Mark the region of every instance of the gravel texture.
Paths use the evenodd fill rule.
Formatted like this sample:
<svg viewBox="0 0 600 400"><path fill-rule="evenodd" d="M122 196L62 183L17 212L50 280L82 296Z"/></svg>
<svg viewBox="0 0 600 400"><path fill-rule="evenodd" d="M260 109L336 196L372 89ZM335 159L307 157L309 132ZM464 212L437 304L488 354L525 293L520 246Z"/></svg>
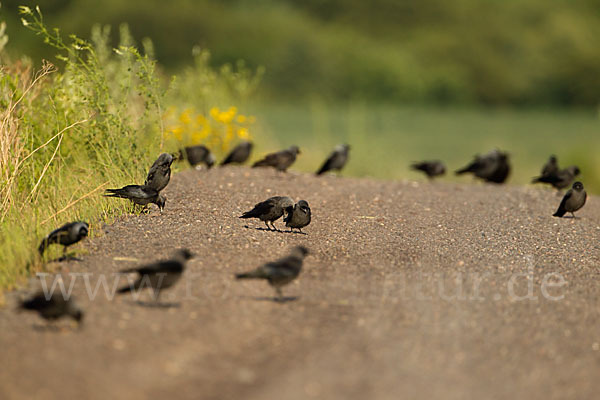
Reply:
<svg viewBox="0 0 600 400"><path fill-rule="evenodd" d="M554 191L531 187L384 181L277 172L273 170L226 167L175 174L165 192L169 200L162 216L154 207L149 214L122 218L93 239L76 246L84 261L63 263L59 270L68 286L73 273L85 273L92 289L103 275L112 289L117 271L171 255L174 247L186 247L196 254L178 285L165 292L162 307L151 306L148 292L137 301L128 294L109 300L101 287L95 300L89 300L83 274L76 277L73 293L87 314L81 331L65 320L50 330L36 315L15 313L17 301L40 285L34 278L25 290L6 294L6 306L0 310L0 399L145 399L149 398L234 399L595 399L600 391L600 208L596 197L590 197L576 219L551 217L561 199ZM255 204L277 194L309 202L314 219L303 234L265 231L263 222L236 218ZM298 281L283 289L295 301L273 302L274 291L263 281L234 281L233 275L284 255L294 244L303 244L311 250Z"/></svg>

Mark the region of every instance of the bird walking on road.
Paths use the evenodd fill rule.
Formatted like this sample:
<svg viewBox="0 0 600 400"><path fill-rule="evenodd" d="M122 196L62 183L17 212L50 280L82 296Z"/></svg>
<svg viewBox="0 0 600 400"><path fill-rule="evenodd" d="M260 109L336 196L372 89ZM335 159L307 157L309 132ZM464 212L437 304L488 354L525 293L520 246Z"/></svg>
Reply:
<svg viewBox="0 0 600 400"><path fill-rule="evenodd" d="M442 161L437 160L429 161L416 162L411 165L411 169L424 172L430 180L438 176L444 175L446 171L446 168Z"/></svg>
<svg viewBox="0 0 600 400"><path fill-rule="evenodd" d="M320 175L326 172L336 170L341 171L347 162L349 153L350 146L347 144L341 144L336 147L321 167L316 173L316 175Z"/></svg>
<svg viewBox="0 0 600 400"><path fill-rule="evenodd" d="M174 161L174 157L168 153L162 153L153 164L149 170L146 180L144 184L153 189L159 192L165 188L168 184L170 180L171 172L171 165Z"/></svg>
<svg viewBox="0 0 600 400"><path fill-rule="evenodd" d="M191 166L195 167L203 162L209 170L214 164L216 160L210 149L203 145L197 145L195 146L188 146L184 148L184 152L180 150L180 157L177 158L183 158L183 154L185 151L185 157L188 161Z"/></svg>
<svg viewBox="0 0 600 400"><path fill-rule="evenodd" d="M136 205L146 206L151 203L156 204L159 208L161 214L166 204L166 198L156 190L146 185L128 185L118 189L106 189L104 196L109 197L123 198L131 201Z"/></svg>
<svg viewBox="0 0 600 400"><path fill-rule="evenodd" d="M253 147L253 143L248 141L243 141L236 146L221 163L221 166L229 164L242 164L246 162L250 155L251 151Z"/></svg>
<svg viewBox="0 0 600 400"><path fill-rule="evenodd" d="M78 221L65 224L49 233L42 241L38 249L41 256L50 244L59 244L63 246L63 257L66 255L67 247L78 242L87 236L89 231L89 226L87 222Z"/></svg>
<svg viewBox="0 0 600 400"><path fill-rule="evenodd" d="M55 292L51 295L47 296L42 292L39 292L28 299L21 302L19 306L19 310L30 311L36 312L43 318L48 321L54 321L64 317L69 317L81 324L83 320L83 312L76 304L72 297L66 297L60 292Z"/></svg>
<svg viewBox="0 0 600 400"><path fill-rule="evenodd" d="M572 186L567 192L563 198L557 210L552 216L559 217L563 217L569 211L574 219L575 218L574 213L583 207L586 201L587 195L581 182L575 182Z"/></svg>
<svg viewBox="0 0 600 400"><path fill-rule="evenodd" d="M154 298L157 302L160 295L163 290L173 286L181 277L185 268L185 262L194 256L188 249L180 249L175 252L173 258L166 260L134 268L122 270L121 273L137 273L140 277L132 284L121 288L116 292L120 294L135 291L146 288L151 288L154 293Z"/></svg>
<svg viewBox="0 0 600 400"><path fill-rule="evenodd" d="M245 219L252 218L257 218L264 222L269 230L271 230L271 226L269 226L269 221L274 229L278 230L273 223L282 216L288 207L294 207L294 202L290 197L284 196L275 196L255 205L253 209L244 213L239 218Z"/></svg>
<svg viewBox="0 0 600 400"><path fill-rule="evenodd" d="M308 204L305 200L300 200L296 205L292 206L288 206L286 210L287 215L284 219L285 225L290 228L290 232L292 232L294 228L298 229L302 233L301 229L310 224L311 220L311 210Z"/></svg>
<svg viewBox="0 0 600 400"><path fill-rule="evenodd" d="M270 285L275 288L279 300L283 300L282 290L281 288L296 279L301 271L304 258L308 253L308 249L303 246L296 246L291 251L290 255L272 262L267 263L249 272L236 274L236 279L266 279Z"/></svg>
<svg viewBox="0 0 600 400"><path fill-rule="evenodd" d="M263 159L258 161L254 163L252 167L262 167L266 166L275 168L279 171L285 172L295 161L297 156L300 152L298 146L291 146L290 148L278 152L267 154Z"/></svg>
<svg viewBox="0 0 600 400"><path fill-rule="evenodd" d="M482 156L476 155L473 161L465 167L456 171L456 175L467 173L472 173L477 177L487 182L496 183L504 183L509 176L511 168L509 162L509 154L498 150L494 150Z"/></svg>

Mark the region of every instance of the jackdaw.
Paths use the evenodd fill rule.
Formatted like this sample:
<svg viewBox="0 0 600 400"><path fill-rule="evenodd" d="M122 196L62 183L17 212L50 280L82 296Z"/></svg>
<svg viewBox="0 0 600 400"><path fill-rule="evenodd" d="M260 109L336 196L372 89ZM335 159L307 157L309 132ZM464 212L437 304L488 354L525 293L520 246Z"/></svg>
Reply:
<svg viewBox="0 0 600 400"><path fill-rule="evenodd" d="M207 167L209 169L214 165L215 161L215 157L207 147L203 145L197 145L195 146L189 146L184 148L185 153L185 157L188 161L192 167L194 167L202 163L204 163ZM183 151L180 150L180 154L178 159L183 159Z"/></svg>
<svg viewBox="0 0 600 400"><path fill-rule="evenodd" d="M429 179L433 179L434 177L444 175L446 171L446 168L442 161L437 160L429 161L416 162L411 165L411 169L421 171L425 173Z"/></svg>
<svg viewBox="0 0 600 400"><path fill-rule="evenodd" d="M562 217L569 211L574 219L574 212L582 208L586 201L587 195L581 182L575 182L572 186L567 192L563 198L557 210L552 216L558 217Z"/></svg>
<svg viewBox="0 0 600 400"><path fill-rule="evenodd" d="M456 176L465 173L472 173L477 177L487 182L496 183L504 183L510 173L509 154L498 150L494 150L482 156L476 155L471 163L462 169L456 171Z"/></svg>
<svg viewBox="0 0 600 400"><path fill-rule="evenodd" d="M155 190L159 192L165 188L169 182L171 174L171 165L174 161L174 157L168 153L162 153L153 164L150 169L147 176L146 180L144 184Z"/></svg>
<svg viewBox="0 0 600 400"><path fill-rule="evenodd" d="M131 200L135 204L140 205L144 207L151 203L156 204L159 208L161 214L166 204L166 198L156 190L146 185L127 185L122 188L116 189L106 189L104 196L122 198Z"/></svg>
<svg viewBox="0 0 600 400"><path fill-rule="evenodd" d="M559 168L556 155L551 155L548 160L544 165L540 173L540 177L533 178L532 183L544 182L544 179L555 175L559 172Z"/></svg>
<svg viewBox="0 0 600 400"><path fill-rule="evenodd" d="M143 266L129 269L122 270L121 273L137 273L140 277L132 284L121 288L116 292L120 294L141 289L148 287L153 289L154 295L154 299L158 301L161 291L174 285L180 278L185 268L185 262L194 256L188 249L178 249L175 253L172 259L161 261Z"/></svg>
<svg viewBox="0 0 600 400"><path fill-rule="evenodd" d="M49 244L59 244L63 245L63 257L67 251L67 247L80 241L88 235L89 227L88 223L79 221L67 223L49 233L42 241L38 249L41 256Z"/></svg>
<svg viewBox="0 0 600 400"><path fill-rule="evenodd" d="M328 171L335 170L340 171L345 165L347 163L350 146L346 144L340 144L335 147L333 151L321 167L316 173L316 175L320 175Z"/></svg>
<svg viewBox="0 0 600 400"><path fill-rule="evenodd" d="M30 298L21 302L19 306L19 310L31 311L35 311L43 318L49 321L54 321L64 317L69 317L81 324L83 320L83 312L75 303L72 297L65 298L65 296L59 291L55 291L52 295L48 297L41 291Z"/></svg>
<svg viewBox="0 0 600 400"><path fill-rule="evenodd" d="M295 228L302 232L301 229L311 223L311 212L310 208L308 204L305 200L300 200L296 205L292 206L288 206L286 209L287 215L284 219L285 225L290 228L290 233Z"/></svg>
<svg viewBox="0 0 600 400"><path fill-rule="evenodd" d="M551 185L559 191L568 187L572 184L576 177L576 176L580 174L580 169L576 166L570 166L566 168L547 175L543 175L535 179L534 182L546 183Z"/></svg>
<svg viewBox="0 0 600 400"><path fill-rule="evenodd" d="M222 162L221 165L231 164L235 163L236 164L242 164L247 161L250 155L251 151L253 147L253 143L248 141L243 141L236 146L228 155Z"/></svg>
<svg viewBox="0 0 600 400"><path fill-rule="evenodd" d="M269 230L271 230L269 223L270 221L272 226L275 230L279 230L275 227L274 222L281 217L286 209L294 206L294 202L290 197L284 196L275 196L255 205L253 209L244 213L240 218L246 219L251 218L257 218L264 222Z"/></svg>
<svg viewBox="0 0 600 400"><path fill-rule="evenodd" d="M258 161L254 163L252 167L259 167L266 166L273 167L279 171L285 172L295 161L298 153L299 155L300 153L299 147L294 145L287 149L278 152L267 154L263 159Z"/></svg>
<svg viewBox="0 0 600 400"><path fill-rule="evenodd" d="M279 299L282 299L282 294L281 287L291 282L297 278L302 268L303 259L308 253L308 249L303 246L296 246L291 251L290 255L275 261L267 263L249 272L236 274L236 279L264 279L268 280L269 284L275 288Z"/></svg>

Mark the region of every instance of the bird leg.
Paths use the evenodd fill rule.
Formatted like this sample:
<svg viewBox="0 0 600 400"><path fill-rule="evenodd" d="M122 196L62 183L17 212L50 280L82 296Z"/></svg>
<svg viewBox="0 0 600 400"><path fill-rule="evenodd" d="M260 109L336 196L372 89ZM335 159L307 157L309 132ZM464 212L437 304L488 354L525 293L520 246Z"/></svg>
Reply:
<svg viewBox="0 0 600 400"><path fill-rule="evenodd" d="M275 290L276 288L277 296L277 301L281 301L283 300L283 296L282 291L280 287L276 287Z"/></svg>
<svg viewBox="0 0 600 400"><path fill-rule="evenodd" d="M264 221L266 225L268 230L271 231L271 227L269 226L268 221Z"/></svg>

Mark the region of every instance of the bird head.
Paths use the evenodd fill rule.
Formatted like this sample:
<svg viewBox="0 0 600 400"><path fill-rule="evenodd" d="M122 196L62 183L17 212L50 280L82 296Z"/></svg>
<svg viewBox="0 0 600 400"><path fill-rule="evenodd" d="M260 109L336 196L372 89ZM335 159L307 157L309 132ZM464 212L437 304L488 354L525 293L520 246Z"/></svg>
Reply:
<svg viewBox="0 0 600 400"><path fill-rule="evenodd" d="M299 208L303 210L304 211L310 211L309 204L304 200L300 200L297 204Z"/></svg>
<svg viewBox="0 0 600 400"><path fill-rule="evenodd" d="M174 156L168 153L163 153L158 157L158 161L159 165L164 166L170 166L173 162L175 158Z"/></svg>
<svg viewBox="0 0 600 400"><path fill-rule="evenodd" d="M298 146L294 145L289 148L289 151L295 154L300 154L301 152Z"/></svg>
<svg viewBox="0 0 600 400"><path fill-rule="evenodd" d="M301 258L304 258L309 252L309 251L306 247L299 245L301 246L295 246L292 250L292 254L296 255Z"/></svg>
<svg viewBox="0 0 600 400"><path fill-rule="evenodd" d="M79 227L78 230L77 236L81 238L86 237L88 236L89 230L89 226L87 223L83 222L81 222Z"/></svg>
<svg viewBox="0 0 600 400"><path fill-rule="evenodd" d="M178 249L175 254L175 257L178 258L185 260L189 260L190 259L194 256L192 252L189 250L185 248L183 249Z"/></svg>
<svg viewBox="0 0 600 400"><path fill-rule="evenodd" d="M581 182L577 181L572 186L573 189L577 191L582 191L584 188L583 184Z"/></svg>
<svg viewBox="0 0 600 400"><path fill-rule="evenodd" d="M574 176L576 176L580 174L580 169L576 166L571 166L566 169Z"/></svg>

